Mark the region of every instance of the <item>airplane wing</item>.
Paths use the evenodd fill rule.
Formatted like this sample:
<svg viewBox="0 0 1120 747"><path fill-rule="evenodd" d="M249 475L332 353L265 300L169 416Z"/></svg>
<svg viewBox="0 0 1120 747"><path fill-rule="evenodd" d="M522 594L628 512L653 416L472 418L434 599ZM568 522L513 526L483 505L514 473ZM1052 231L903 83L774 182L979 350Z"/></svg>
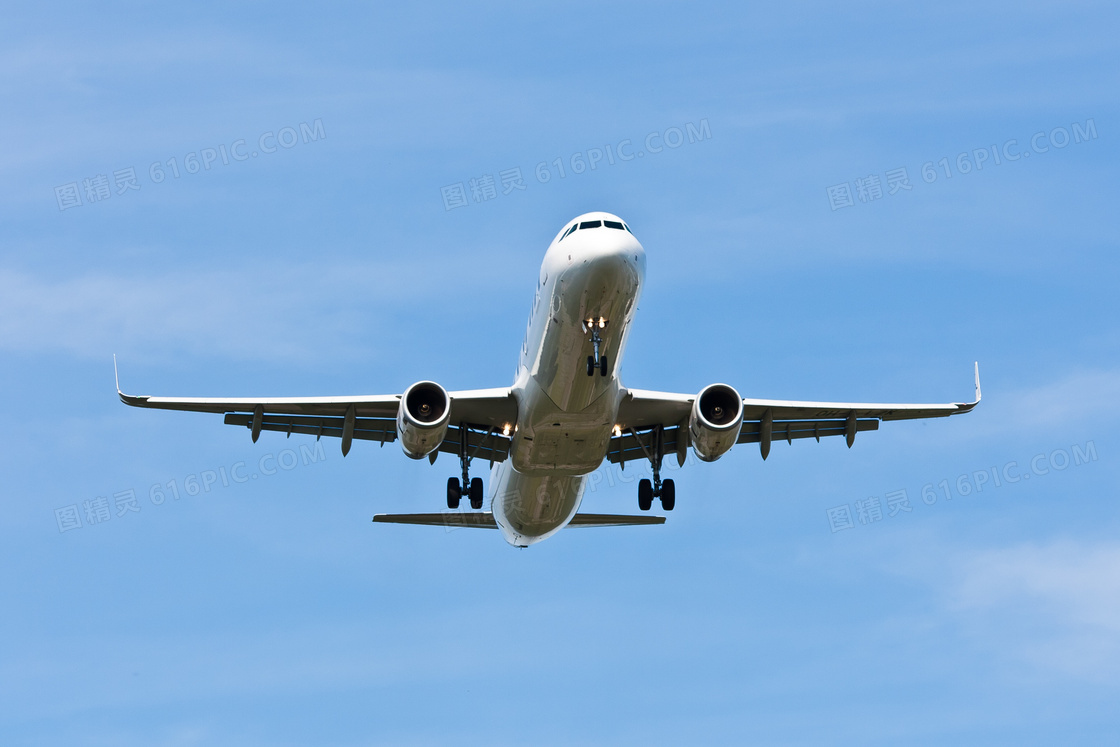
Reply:
<svg viewBox="0 0 1120 747"><path fill-rule="evenodd" d="M341 438L343 456L348 453L352 439L376 441L382 444L396 440L396 419L402 394L389 395L289 398L198 398L139 396L126 394L120 390L118 378L117 391L122 403L136 407L216 413L224 413L224 423L249 428L255 443L261 431L292 433ZM509 388L448 392L451 402L451 415L447 435L437 450L459 455L463 437L472 456L491 462L504 461L508 456L511 440L502 434L503 425L517 421L517 406ZM436 451L429 458L434 462Z"/></svg>
<svg viewBox="0 0 1120 747"><path fill-rule="evenodd" d="M818 402L756 399L743 399L743 423L737 443L759 443L763 459L767 457L773 438L790 442L794 439L844 435L850 448L858 431L877 430L881 421L942 417L970 412L980 401L981 397L978 367L975 363L975 400L967 403L933 404L889 404ZM650 459L656 451L661 455L674 452L682 465L688 450L688 421L696 395L676 394L630 389L620 403L617 434L611 440L608 457L611 462L622 463L636 459Z"/></svg>

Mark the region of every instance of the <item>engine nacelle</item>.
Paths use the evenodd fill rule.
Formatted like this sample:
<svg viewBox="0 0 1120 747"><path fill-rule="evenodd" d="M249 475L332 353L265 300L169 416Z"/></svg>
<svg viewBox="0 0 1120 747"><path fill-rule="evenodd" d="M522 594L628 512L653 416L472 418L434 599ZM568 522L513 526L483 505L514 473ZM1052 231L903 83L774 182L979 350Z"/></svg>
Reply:
<svg viewBox="0 0 1120 747"><path fill-rule="evenodd" d="M741 430L743 414L743 400L734 388L724 384L713 384L703 389L695 399L689 421L689 432L693 449L699 459L707 462L714 461L724 454L736 443Z"/></svg>
<svg viewBox="0 0 1120 747"><path fill-rule="evenodd" d="M406 455L414 459L421 459L436 450L445 438L450 420L450 397L440 385L429 381L421 381L410 386L402 396L396 423L397 436Z"/></svg>

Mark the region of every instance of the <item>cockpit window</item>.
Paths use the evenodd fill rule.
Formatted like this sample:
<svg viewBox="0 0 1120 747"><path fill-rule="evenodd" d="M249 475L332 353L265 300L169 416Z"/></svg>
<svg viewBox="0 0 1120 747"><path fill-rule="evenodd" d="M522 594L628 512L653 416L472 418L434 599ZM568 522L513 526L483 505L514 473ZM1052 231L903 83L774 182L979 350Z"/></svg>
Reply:
<svg viewBox="0 0 1120 747"><path fill-rule="evenodd" d="M580 230L585 229L596 228L601 227L603 221L597 220L593 221L585 221L579 224Z"/></svg>
<svg viewBox="0 0 1120 747"><path fill-rule="evenodd" d="M569 235L576 230L579 224L578 223L573 225L561 236L560 241L561 241Z"/></svg>
<svg viewBox="0 0 1120 747"><path fill-rule="evenodd" d="M623 225L621 222L606 220L602 221L606 227L619 230L624 230Z"/></svg>
<svg viewBox="0 0 1120 747"><path fill-rule="evenodd" d="M624 229L632 234L634 233L629 229L628 225L624 224Z"/></svg>

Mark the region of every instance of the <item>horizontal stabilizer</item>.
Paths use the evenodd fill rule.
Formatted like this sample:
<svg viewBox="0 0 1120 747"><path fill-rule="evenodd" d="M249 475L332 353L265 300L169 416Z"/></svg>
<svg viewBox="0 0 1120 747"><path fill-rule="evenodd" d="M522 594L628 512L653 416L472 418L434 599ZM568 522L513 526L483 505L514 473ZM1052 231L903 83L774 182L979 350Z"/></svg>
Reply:
<svg viewBox="0 0 1120 747"><path fill-rule="evenodd" d="M373 522L386 523L441 526L450 527L466 527L496 529L497 525L491 512L462 512L450 510L438 513L384 514L374 515Z"/></svg>
<svg viewBox="0 0 1120 747"><path fill-rule="evenodd" d="M666 520L664 516L621 515L599 514L581 514L577 513L567 526L575 528L584 527L655 525L664 524Z"/></svg>
<svg viewBox="0 0 1120 747"><path fill-rule="evenodd" d="M462 512L450 510L438 513L390 514L378 514L373 517L373 522L386 523L443 526L450 528L466 527L496 529L497 525L491 512ZM645 525L665 524L665 517L653 516L595 514L576 514L567 526L576 528L587 527Z"/></svg>

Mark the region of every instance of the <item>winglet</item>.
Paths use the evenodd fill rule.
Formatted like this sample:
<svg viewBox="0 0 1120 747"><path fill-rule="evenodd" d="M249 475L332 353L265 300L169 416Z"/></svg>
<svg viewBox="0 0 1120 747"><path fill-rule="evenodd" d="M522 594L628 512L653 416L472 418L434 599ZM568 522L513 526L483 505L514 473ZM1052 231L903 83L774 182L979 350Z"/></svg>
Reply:
<svg viewBox="0 0 1120 747"><path fill-rule="evenodd" d="M117 392L120 400L125 404L132 406L144 406L148 398L145 396L135 396L126 394L120 389L119 382L119 375L117 367L117 362L115 354L113 355L114 367L114 374Z"/></svg>
<svg viewBox="0 0 1120 747"><path fill-rule="evenodd" d="M979 403L981 399L981 391L979 373L978 362L974 362L975 380L975 403Z"/></svg>

